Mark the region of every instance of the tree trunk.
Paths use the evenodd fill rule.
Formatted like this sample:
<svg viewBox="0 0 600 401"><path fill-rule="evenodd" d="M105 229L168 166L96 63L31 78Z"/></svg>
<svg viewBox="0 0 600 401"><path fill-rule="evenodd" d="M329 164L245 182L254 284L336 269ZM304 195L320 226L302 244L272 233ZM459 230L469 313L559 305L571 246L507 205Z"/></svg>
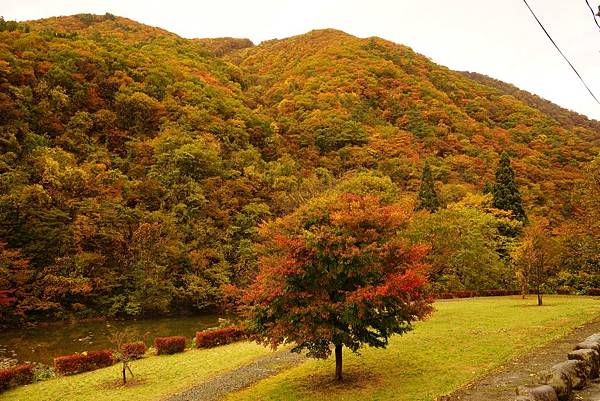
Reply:
<svg viewBox="0 0 600 401"><path fill-rule="evenodd" d="M342 372L342 349L343 345L341 344L336 344L335 347L336 370L336 380L340 381L343 379Z"/></svg>
<svg viewBox="0 0 600 401"><path fill-rule="evenodd" d="M123 385L127 384L126 383L126 364L123 364L122 371Z"/></svg>
<svg viewBox="0 0 600 401"><path fill-rule="evenodd" d="M537 296L538 302L538 306L542 306L542 296L541 292L538 292Z"/></svg>

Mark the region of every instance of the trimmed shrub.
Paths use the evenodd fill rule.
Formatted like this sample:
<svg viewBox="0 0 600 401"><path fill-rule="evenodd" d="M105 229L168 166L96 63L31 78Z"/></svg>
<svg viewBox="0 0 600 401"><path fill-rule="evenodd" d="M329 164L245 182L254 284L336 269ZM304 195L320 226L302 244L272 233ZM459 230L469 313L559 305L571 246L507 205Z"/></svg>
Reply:
<svg viewBox="0 0 600 401"><path fill-rule="evenodd" d="M556 289L556 293L560 295L572 295L576 294L576 290L574 288L567 286L561 286ZM594 294L589 294L588 292L588 295L592 295Z"/></svg>
<svg viewBox="0 0 600 401"><path fill-rule="evenodd" d="M113 364L112 351L108 350L103 350L99 351L92 351L79 354L75 354L64 356L54 358L54 370L57 375L67 375L80 373L110 366Z"/></svg>
<svg viewBox="0 0 600 401"><path fill-rule="evenodd" d="M587 295L594 296L600 296L600 288L588 288L586 292L587 292Z"/></svg>
<svg viewBox="0 0 600 401"><path fill-rule="evenodd" d="M169 337L156 337L154 341L154 345L157 351L157 355L168 354L172 354L180 352L183 352L185 348L186 340L184 336L171 336Z"/></svg>
<svg viewBox="0 0 600 401"><path fill-rule="evenodd" d="M34 379L34 365L28 364L22 364L20 365L4 369L0 369L0 392L4 391L12 387L15 387L19 385L23 385L32 383Z"/></svg>
<svg viewBox="0 0 600 401"><path fill-rule="evenodd" d="M481 297L498 296L519 295L520 291L513 290L491 289L489 290L474 291L470 290L463 291L447 292L439 293L437 296L438 299L469 298L472 297Z"/></svg>
<svg viewBox="0 0 600 401"><path fill-rule="evenodd" d="M196 333L195 341L197 348L209 348L242 340L246 337L245 332L239 328L234 326L217 329L206 330Z"/></svg>
<svg viewBox="0 0 600 401"><path fill-rule="evenodd" d="M121 347L121 351L126 358L131 359L139 359L143 357L146 351L146 347L145 343L140 341L141 342L129 343L123 344Z"/></svg>

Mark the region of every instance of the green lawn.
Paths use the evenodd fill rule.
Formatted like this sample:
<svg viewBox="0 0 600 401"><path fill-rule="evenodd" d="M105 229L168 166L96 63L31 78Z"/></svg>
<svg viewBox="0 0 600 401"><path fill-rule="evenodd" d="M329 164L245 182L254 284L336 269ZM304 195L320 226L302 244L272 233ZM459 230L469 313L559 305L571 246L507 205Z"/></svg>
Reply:
<svg viewBox="0 0 600 401"><path fill-rule="evenodd" d="M487 298L441 301L435 304L437 311L430 319L417 325L415 331L401 337L393 337L387 350L365 348L359 357L348 351L344 353L347 383L338 384L333 381L334 360L308 362L264 381L246 390L230 395L228 401L257 400L321 400L420 401L433 400L442 395L447 394L499 366L518 355L563 335L576 326L592 319L600 314L600 298L549 296L544 298L546 306L537 307L533 298L522 300L517 297Z"/></svg>
<svg viewBox="0 0 600 401"><path fill-rule="evenodd" d="M0 395L0 401L140 401L161 399L163 395L176 392L213 375L218 372L232 369L270 352L262 347L252 343L237 343L212 349L202 350L192 350L179 354L149 357L130 363L136 377L145 383L129 387L117 387L111 386L120 376L120 367L117 365L107 368L72 376L59 378L20 387Z"/></svg>
<svg viewBox="0 0 600 401"><path fill-rule="evenodd" d="M344 370L347 380L342 384L333 382L334 360L307 362L230 396L228 400L371 400L425 401L453 391L516 356L564 334L573 328L600 315L600 299L588 297L545 296L546 307L536 307L533 297L524 301L516 297L488 298L442 301L435 304L437 311L430 319L417 325L415 331L404 336L391 338L389 349L380 350L365 348L358 357L345 350ZM119 378L118 366L74 376L50 380L19 388L0 395L0 401L121 401L161 400L165 396L219 373L247 363L256 358L268 354L268 350L253 344L239 343L208 350L195 350L171 356L150 357L133 363L134 374L145 383L125 388L108 388L106 384Z"/></svg>

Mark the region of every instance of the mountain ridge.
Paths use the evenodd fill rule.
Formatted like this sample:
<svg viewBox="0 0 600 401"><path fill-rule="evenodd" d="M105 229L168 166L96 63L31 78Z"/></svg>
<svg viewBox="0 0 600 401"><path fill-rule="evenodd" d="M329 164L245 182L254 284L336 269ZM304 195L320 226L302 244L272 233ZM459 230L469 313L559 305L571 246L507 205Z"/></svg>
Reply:
<svg viewBox="0 0 600 401"><path fill-rule="evenodd" d="M8 273L0 269L0 287L18 288L15 296L22 301L9 311L12 319L30 320L102 314L127 317L202 310L220 305L227 297L224 284L245 285L254 278L258 255L254 245L261 222L289 214L312 199L339 191L376 195L412 210L424 163L428 160L442 206L459 207L475 199L487 199L482 190L493 181L501 151L509 153L528 214L548 219L557 231L581 216L585 195L585 170L600 151L598 126L552 108L554 117L523 101L499 89L437 64L408 47L378 38L358 38L332 28L255 44L245 38L190 39L112 15L82 15L0 25L0 251L11 264Z"/></svg>

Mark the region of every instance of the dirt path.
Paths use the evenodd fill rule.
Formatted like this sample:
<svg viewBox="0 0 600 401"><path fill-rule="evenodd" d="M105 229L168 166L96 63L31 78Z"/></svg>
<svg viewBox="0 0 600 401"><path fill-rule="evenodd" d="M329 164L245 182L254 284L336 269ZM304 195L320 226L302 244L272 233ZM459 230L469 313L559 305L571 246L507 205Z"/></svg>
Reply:
<svg viewBox="0 0 600 401"><path fill-rule="evenodd" d="M298 364L305 360L304 356L296 353L292 353L288 350L282 350L231 371L222 373L179 393L164 399L164 401L215 401L223 398L230 393L248 387L257 382Z"/></svg>
<svg viewBox="0 0 600 401"><path fill-rule="evenodd" d="M442 399L446 401L512 401L515 397L515 390L518 386L537 384L537 376L539 372L557 363L567 359L567 353L573 349L574 345L593 333L600 333L600 318L581 326L577 327L567 335L557 340L551 342L529 353L511 361L477 382L472 383L448 396ZM590 401L600 401L600 384L594 383L582 392L578 392L579 400Z"/></svg>

